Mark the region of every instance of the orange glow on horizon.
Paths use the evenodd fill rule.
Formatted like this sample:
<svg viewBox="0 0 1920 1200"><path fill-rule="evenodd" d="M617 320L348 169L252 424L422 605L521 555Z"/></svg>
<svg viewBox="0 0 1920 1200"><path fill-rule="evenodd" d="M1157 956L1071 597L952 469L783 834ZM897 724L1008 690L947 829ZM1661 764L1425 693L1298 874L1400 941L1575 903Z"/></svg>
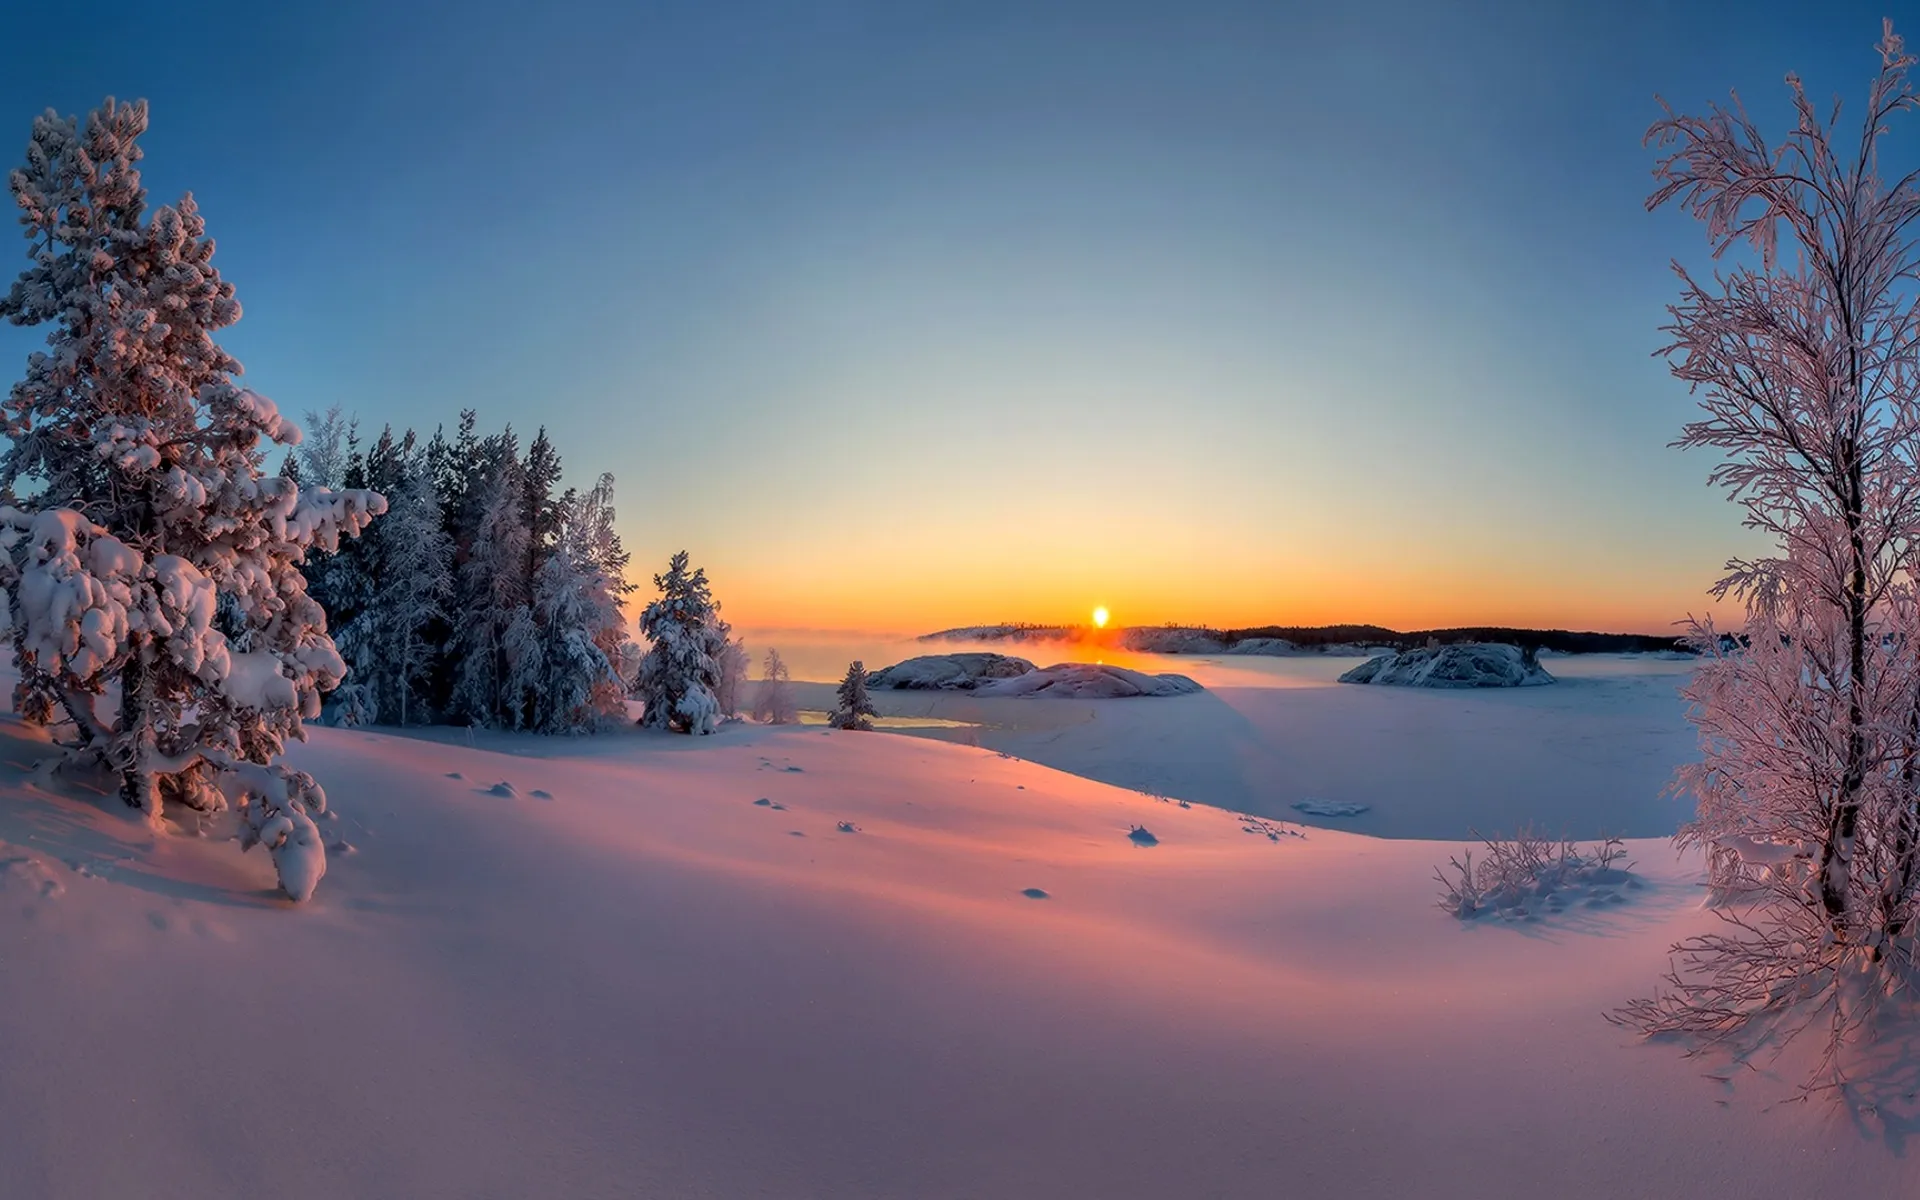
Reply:
<svg viewBox="0 0 1920 1200"><path fill-rule="evenodd" d="M1485 626L1678 635L1688 615L1712 615L1724 624L1739 610L1715 602L1708 593L1718 562L1680 544L1516 544L1497 535L1435 543L1418 538L1261 540L1231 529L1166 525L1141 536L1103 521L1090 528L1067 521L996 522L990 529L960 520L921 523L883 510L871 524L835 530L834 554L777 532L692 546L696 562L705 568L726 618L739 628L918 634L946 628L1004 623L1088 626L1090 593L1109 614L1106 629L1173 624L1219 628L1364 624L1400 630ZM638 605L652 597L646 570L679 546L635 547ZM1729 552L1754 550L1734 542Z"/></svg>

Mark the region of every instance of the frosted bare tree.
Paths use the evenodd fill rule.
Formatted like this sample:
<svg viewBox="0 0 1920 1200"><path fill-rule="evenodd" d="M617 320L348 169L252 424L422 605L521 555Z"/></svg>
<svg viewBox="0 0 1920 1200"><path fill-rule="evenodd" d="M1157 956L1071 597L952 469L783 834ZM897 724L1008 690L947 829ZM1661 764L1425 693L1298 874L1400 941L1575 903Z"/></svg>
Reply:
<svg viewBox="0 0 1920 1200"><path fill-rule="evenodd" d="M1890 122L1916 105L1908 76L1914 62L1888 23L1878 48L1882 60L1854 137L1837 104L1823 117L1794 75L1787 78L1797 120L1784 139L1772 145L1738 103L1697 116L1668 113L1647 135L1664 149L1649 209L1676 202L1705 224L1717 258L1734 249L1742 263L1701 281L1676 263L1682 298L1670 307L1671 367L1698 395L1704 415L1685 427L1678 445L1719 451L1724 460L1711 474L1778 548L1770 557L1732 562L1714 592L1745 604L1742 636L1724 640L1709 620L1692 625L1704 661L1686 692L1705 756L1679 773L1674 789L1697 800L1699 810L1678 841L1705 850L1727 897L1724 931L1680 944L1665 993L1626 1007L1618 1017L1647 1031L1733 1036L1764 1015L1790 1036L1818 1020L1827 1024L1826 1067L1883 996L1902 989L1913 970L1916 864L1920 849L1920 696L1913 577L1920 524L1920 404L1920 313L1916 313L1913 222L1920 213L1920 173L1891 174L1881 158Z"/></svg>
<svg viewBox="0 0 1920 1200"><path fill-rule="evenodd" d="M798 714L791 687L789 670L778 650L770 648L765 655L761 682L755 696L752 712L753 719L772 724L792 724L798 720Z"/></svg>

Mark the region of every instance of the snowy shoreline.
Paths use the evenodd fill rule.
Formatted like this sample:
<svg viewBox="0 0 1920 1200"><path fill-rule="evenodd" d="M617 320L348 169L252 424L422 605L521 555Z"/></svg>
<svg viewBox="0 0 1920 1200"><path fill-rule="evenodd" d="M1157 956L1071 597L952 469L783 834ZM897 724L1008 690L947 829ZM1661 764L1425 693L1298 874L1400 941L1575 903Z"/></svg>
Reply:
<svg viewBox="0 0 1920 1200"><path fill-rule="evenodd" d="M1834 1124L1819 1107L1766 1110L1799 1080L1792 1063L1712 1080L1668 1046L1631 1046L1596 1014L1653 985L1671 939L1712 926L1699 904L1700 867L1658 838L1628 843L1644 886L1623 903L1510 922L1464 924L1435 910L1431 871L1464 841L1388 840L1253 818L1078 778L1007 753L915 737L731 724L706 739L635 730L597 739L316 729L292 760L328 779L338 800L327 836L350 844L309 906L288 912L264 861L191 836L156 840L110 796L50 795L15 768L0 769L0 937L6 938L0 1152L23 1196L512 1195L1160 1196L1204 1194L1361 1198L1461 1194L1637 1195L1814 1192L1897 1193L1911 1170L1872 1130ZM163 1038L125 1016L128 996L177 1012L277 1012L298 997L299 1032L243 1039L218 1023L175 1022ZM305 1133L265 1155L233 1154L225 1112L271 1110L298 1094ZM99 1137L102 1075L140 1116ZM1387 737L1343 712L1345 753L1362 762ZM41 745L15 721L0 722L8 763L31 762ZM1151 712L1158 704L1021 705L1027 714ZM1328 687L1265 692L1327 702L1374 692ZM1582 1120L1565 1120L1566 1079L1583 1081ZM1439 696L1392 693L1430 712L1462 712ZM1608 726L1609 692L1588 690L1589 718ZM1153 752L1163 763L1204 748L1174 739ZM1407 800L1386 783L1357 799ZM1621 715L1645 723L1644 698Z"/></svg>

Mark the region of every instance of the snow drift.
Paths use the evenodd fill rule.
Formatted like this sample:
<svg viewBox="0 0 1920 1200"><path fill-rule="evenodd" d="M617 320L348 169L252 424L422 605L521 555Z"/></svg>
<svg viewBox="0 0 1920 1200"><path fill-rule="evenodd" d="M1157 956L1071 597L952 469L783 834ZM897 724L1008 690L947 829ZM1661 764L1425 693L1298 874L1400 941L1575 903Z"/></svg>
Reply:
<svg viewBox="0 0 1920 1200"><path fill-rule="evenodd" d="M1339 682L1441 688L1513 687L1542 685L1555 682L1554 677L1539 665L1533 651L1507 644L1465 643L1442 646L1433 646L1376 656L1340 675Z"/></svg>

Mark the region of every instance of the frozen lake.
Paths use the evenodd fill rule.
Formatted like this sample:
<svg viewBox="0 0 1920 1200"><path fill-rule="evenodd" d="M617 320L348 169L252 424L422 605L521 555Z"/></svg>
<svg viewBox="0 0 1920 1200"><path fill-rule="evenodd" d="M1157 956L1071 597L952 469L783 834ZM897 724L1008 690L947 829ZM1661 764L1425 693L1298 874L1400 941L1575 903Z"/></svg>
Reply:
<svg viewBox="0 0 1920 1200"><path fill-rule="evenodd" d="M750 648L779 647L800 679L836 678L856 654L873 669L915 654L973 649L1016 653L1041 665L1075 659L1192 676L1209 690L1196 696L1098 701L975 698L962 693L876 692L882 715L932 722L894 732L982 746L1104 782L1180 800L1384 837L1458 839L1531 825L1546 833L1588 838L1605 834L1650 838L1673 833L1691 814L1691 803L1664 794L1676 766L1698 756L1678 691L1692 669L1691 661L1620 655L1566 656L1543 660L1560 682L1532 689L1451 691L1339 685L1335 681L1357 658L1146 655L1060 643L970 645L903 640L778 637L748 633ZM1348 818L1299 812L1293 805L1313 799L1367 805L1366 811ZM831 686L812 682L796 688L803 708L831 707Z"/></svg>

